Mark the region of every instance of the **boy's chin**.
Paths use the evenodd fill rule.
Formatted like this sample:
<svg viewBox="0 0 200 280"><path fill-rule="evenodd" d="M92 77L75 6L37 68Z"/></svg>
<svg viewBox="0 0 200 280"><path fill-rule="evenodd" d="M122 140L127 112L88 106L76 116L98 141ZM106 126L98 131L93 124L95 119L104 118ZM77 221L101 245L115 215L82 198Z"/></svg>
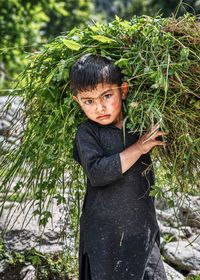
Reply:
<svg viewBox="0 0 200 280"><path fill-rule="evenodd" d="M101 125L109 125L113 123L109 121L108 121L97 121L95 122Z"/></svg>
<svg viewBox="0 0 200 280"><path fill-rule="evenodd" d="M91 120L101 125L108 125L112 124L112 121L107 119L94 119L96 120L90 119Z"/></svg>

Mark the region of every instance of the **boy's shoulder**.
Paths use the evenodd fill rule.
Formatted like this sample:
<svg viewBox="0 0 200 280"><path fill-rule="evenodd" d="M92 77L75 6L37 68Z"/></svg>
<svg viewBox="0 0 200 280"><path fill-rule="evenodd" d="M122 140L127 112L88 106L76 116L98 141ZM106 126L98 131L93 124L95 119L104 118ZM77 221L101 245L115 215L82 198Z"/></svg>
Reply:
<svg viewBox="0 0 200 280"><path fill-rule="evenodd" d="M88 120L86 120L83 122L78 126L76 134L78 135L79 134L90 134L93 133L91 134L95 133L94 134L98 133L98 126L95 122Z"/></svg>
<svg viewBox="0 0 200 280"><path fill-rule="evenodd" d="M79 125L76 132L74 144L73 155L74 159L79 163L81 163L79 156L79 152L81 151L83 146L88 146L88 143L95 143L99 141L99 135L98 126L93 122L89 120L87 120L79 124Z"/></svg>
<svg viewBox="0 0 200 280"><path fill-rule="evenodd" d="M79 124L79 125L77 130L82 129L89 128L93 129L97 129L98 127L98 125L94 122L88 119L86 120Z"/></svg>

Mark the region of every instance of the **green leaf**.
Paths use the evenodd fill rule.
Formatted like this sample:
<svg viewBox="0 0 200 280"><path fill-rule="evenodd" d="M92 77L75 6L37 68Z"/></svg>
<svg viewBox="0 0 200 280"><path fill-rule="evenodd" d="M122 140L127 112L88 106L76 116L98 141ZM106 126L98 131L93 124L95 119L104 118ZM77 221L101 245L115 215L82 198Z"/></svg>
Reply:
<svg viewBox="0 0 200 280"><path fill-rule="evenodd" d="M91 36L92 38L100 42L105 43L110 43L114 42L114 40L105 36L98 35L95 35Z"/></svg>
<svg viewBox="0 0 200 280"><path fill-rule="evenodd" d="M189 56L190 51L189 48L185 47L182 49L181 48L180 55L181 60L184 60L188 58Z"/></svg>
<svg viewBox="0 0 200 280"><path fill-rule="evenodd" d="M94 32L97 32L99 29L100 28L96 26L96 25L88 27Z"/></svg>
<svg viewBox="0 0 200 280"><path fill-rule="evenodd" d="M63 16L68 16L71 14L66 10L65 5L65 3L63 2L59 2L61 3L55 3L55 8L57 12Z"/></svg>
<svg viewBox="0 0 200 280"><path fill-rule="evenodd" d="M78 43L72 40L64 39L66 40L63 40L64 45L68 48L72 50L78 51L81 47L82 46Z"/></svg>
<svg viewBox="0 0 200 280"><path fill-rule="evenodd" d="M129 59L124 58L120 58L118 61L117 60L115 64L120 67L127 67L128 63L129 63Z"/></svg>
<svg viewBox="0 0 200 280"><path fill-rule="evenodd" d="M47 77L46 80L47 85L48 84L54 76L56 74L57 70L57 68L54 68Z"/></svg>

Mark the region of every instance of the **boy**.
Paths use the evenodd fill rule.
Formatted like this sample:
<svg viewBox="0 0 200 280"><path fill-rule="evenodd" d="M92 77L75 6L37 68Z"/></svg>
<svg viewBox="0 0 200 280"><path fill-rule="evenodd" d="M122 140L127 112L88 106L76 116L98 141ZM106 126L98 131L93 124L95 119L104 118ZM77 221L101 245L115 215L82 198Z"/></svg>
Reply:
<svg viewBox="0 0 200 280"><path fill-rule="evenodd" d="M95 55L87 54L80 58L73 66L70 73L71 88L74 94L73 99L78 103L88 119L79 126L76 135L74 151L74 159L82 165L87 176L87 189L84 201L80 225L79 272L79 280L151 280L167 280L159 253L159 232L153 200L149 195L150 187L155 182L150 157L148 153L153 147L159 145L164 146L163 142L155 139L165 133L158 131L158 127L153 127L141 137L126 130L124 136L122 127L123 121L122 101L126 99L128 91L128 86L126 82L122 82L122 75L119 69L114 64L112 60Z"/></svg>

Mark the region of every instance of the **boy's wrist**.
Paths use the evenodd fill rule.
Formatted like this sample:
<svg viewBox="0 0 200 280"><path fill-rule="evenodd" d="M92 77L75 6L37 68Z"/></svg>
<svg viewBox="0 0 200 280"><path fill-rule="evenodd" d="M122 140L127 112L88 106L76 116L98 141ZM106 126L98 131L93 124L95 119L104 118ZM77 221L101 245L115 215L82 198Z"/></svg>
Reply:
<svg viewBox="0 0 200 280"><path fill-rule="evenodd" d="M134 144L136 149L140 154L141 155L145 154L144 153L142 145L139 141Z"/></svg>

